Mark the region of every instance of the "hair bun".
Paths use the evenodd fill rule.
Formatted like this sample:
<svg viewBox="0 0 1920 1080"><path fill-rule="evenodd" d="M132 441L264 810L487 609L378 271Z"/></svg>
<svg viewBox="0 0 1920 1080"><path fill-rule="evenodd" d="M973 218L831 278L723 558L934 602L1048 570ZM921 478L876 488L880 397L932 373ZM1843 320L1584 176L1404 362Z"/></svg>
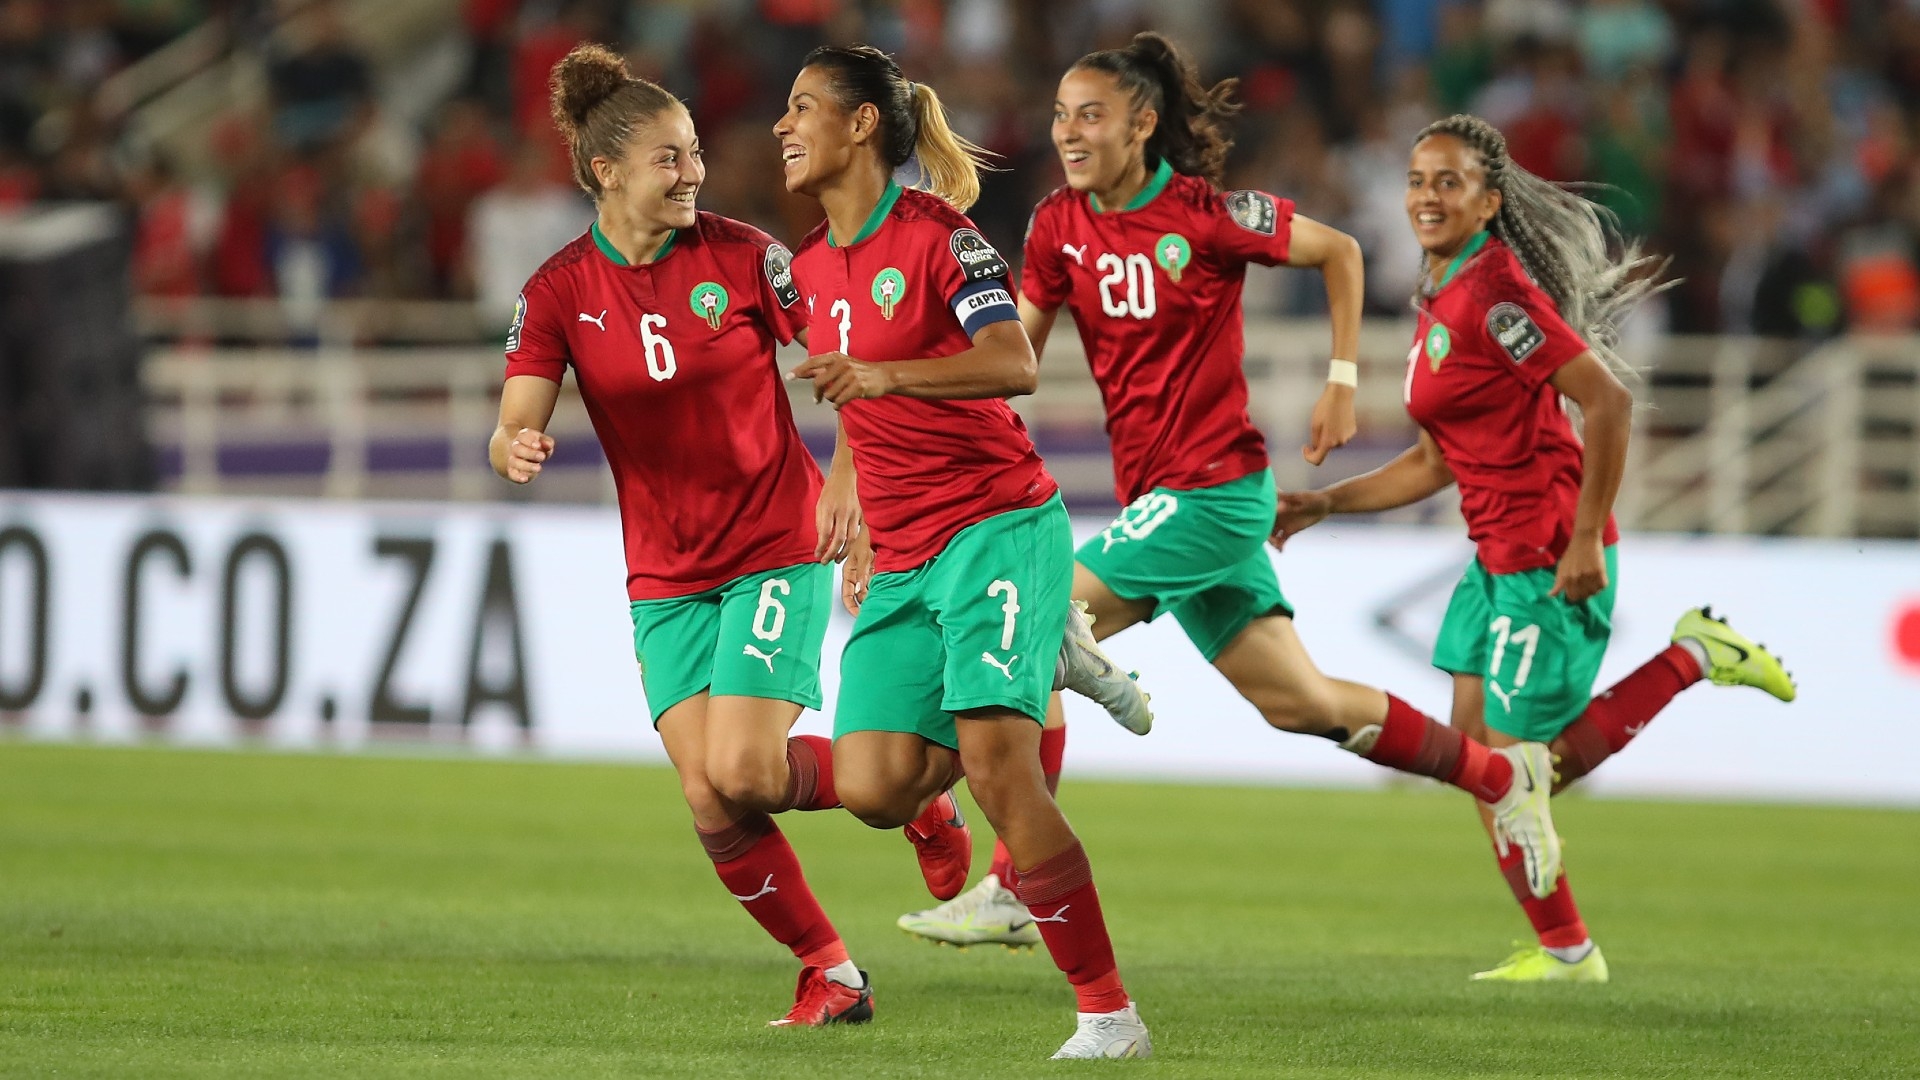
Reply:
<svg viewBox="0 0 1920 1080"><path fill-rule="evenodd" d="M631 76L624 59L606 47L595 44L585 44L576 47L555 65L550 76L550 90L555 120L564 128L577 128L583 125L592 108L614 94L630 81Z"/></svg>

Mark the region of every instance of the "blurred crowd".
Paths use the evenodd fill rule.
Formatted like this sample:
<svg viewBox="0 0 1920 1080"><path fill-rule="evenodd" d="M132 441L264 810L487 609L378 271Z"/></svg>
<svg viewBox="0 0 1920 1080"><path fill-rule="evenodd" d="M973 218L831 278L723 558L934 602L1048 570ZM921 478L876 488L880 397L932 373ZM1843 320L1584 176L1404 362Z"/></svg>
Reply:
<svg viewBox="0 0 1920 1080"><path fill-rule="evenodd" d="M1016 252L1030 207L1060 180L1047 135L1055 81L1074 57L1153 27L1189 48L1209 80L1235 74L1245 106L1228 183L1292 196L1303 213L1353 232L1368 250L1370 303L1381 313L1404 313L1419 260L1400 203L1409 138L1428 120L1459 110L1481 113L1505 130L1517 161L1552 180L1583 183L1682 278L1662 313L1671 330L1818 338L1845 330L1896 331L1920 328L1920 0L1223 0L1174 4L1120 0L416 0L443 17L397 28L392 0L0 0L0 205L74 198L121 200L137 221L137 285L146 295L264 297L316 304L330 297L473 298L500 312L542 257L585 227L592 210L568 183L563 149L546 115L546 72L576 41L597 40L623 47L636 69L688 100L708 152L703 208L751 220L791 243L817 220L815 207L783 193L770 129L805 50L820 42L868 41L898 55L908 75L938 88L962 131L1004 158L973 214L994 242ZM219 29L219 63L259 72L192 125L141 123L165 98L128 103L114 77L209 24ZM1263 287L1255 305L1309 313L1319 286L1292 274Z"/></svg>

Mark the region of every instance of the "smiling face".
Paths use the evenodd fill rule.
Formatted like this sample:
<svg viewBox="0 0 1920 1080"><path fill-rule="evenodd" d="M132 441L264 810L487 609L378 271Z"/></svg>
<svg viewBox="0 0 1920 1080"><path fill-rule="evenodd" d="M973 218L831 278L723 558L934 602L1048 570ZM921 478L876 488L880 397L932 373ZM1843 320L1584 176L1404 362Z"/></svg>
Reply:
<svg viewBox="0 0 1920 1080"><path fill-rule="evenodd" d="M878 110L868 103L852 111L843 110L832 93L827 71L817 65L804 68L796 77L788 101L788 109L774 127L774 135L780 142L784 181L787 191L817 197L821 189L845 173L853 162L858 146L871 140L878 123Z"/></svg>
<svg viewBox="0 0 1920 1080"><path fill-rule="evenodd" d="M1434 135L1420 141L1413 149L1409 166L1405 203L1408 219L1422 248L1430 255L1447 259L1458 252L1498 213L1503 194L1486 186L1486 171L1479 154L1454 135Z"/></svg>
<svg viewBox="0 0 1920 1080"><path fill-rule="evenodd" d="M1068 185L1076 191L1101 192L1117 189L1134 168L1143 166L1144 148L1159 119L1152 109L1135 110L1130 96L1120 87L1114 75L1093 69L1075 68L1061 79L1054 108L1051 136L1065 171Z"/></svg>
<svg viewBox="0 0 1920 1080"><path fill-rule="evenodd" d="M692 228L696 221L695 198L706 176L703 156L691 117L685 108L676 103L633 131L618 161L595 156L590 163L602 189L602 201L616 201L625 217L637 224L670 229Z"/></svg>

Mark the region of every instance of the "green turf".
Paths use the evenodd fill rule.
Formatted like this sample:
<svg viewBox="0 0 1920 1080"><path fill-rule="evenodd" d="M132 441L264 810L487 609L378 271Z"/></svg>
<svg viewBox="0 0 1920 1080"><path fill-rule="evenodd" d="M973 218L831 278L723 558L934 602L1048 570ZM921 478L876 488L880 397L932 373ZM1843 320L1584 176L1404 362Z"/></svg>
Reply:
<svg viewBox="0 0 1920 1080"><path fill-rule="evenodd" d="M834 812L783 819L819 893L877 986L878 1021L862 1028L772 1032L761 1025L788 1005L795 964L726 897L694 840L670 772L618 766L55 747L0 742L0 1076L738 1076L742 1077L1007 1076L1114 1068L1139 1076L1920 1076L1920 813L1566 800L1559 811L1579 894L1616 975L1610 987L1469 986L1465 975L1500 958L1524 929L1463 800L1438 790L1327 792L1072 782L1063 798L1093 857L1126 978L1155 1034L1155 1061L1051 1065L1043 1060L1071 1030L1071 996L1043 954L932 948L892 928L895 915L927 902L906 842Z"/></svg>

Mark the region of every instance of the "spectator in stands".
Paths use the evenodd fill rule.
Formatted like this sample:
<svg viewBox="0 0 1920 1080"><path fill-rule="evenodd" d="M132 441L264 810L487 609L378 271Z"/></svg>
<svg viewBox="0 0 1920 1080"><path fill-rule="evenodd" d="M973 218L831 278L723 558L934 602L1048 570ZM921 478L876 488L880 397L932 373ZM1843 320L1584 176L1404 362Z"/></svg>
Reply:
<svg viewBox="0 0 1920 1080"><path fill-rule="evenodd" d="M420 159L416 197L424 213L426 253L434 292L441 295L472 295L472 283L466 277L467 224L474 200L501 181L507 165L491 133L483 106L474 100L454 100L443 109L435 136Z"/></svg>
<svg viewBox="0 0 1920 1080"><path fill-rule="evenodd" d="M351 40L337 0L314 0L286 29L291 40L269 66L269 79L275 107L274 124L277 137L287 146L298 151L318 148L346 132L356 113L370 102L372 86L371 69L365 56Z"/></svg>
<svg viewBox="0 0 1920 1080"><path fill-rule="evenodd" d="M550 254L587 230L594 217L593 207L574 186L552 175L550 152L533 142L523 142L516 151L505 182L475 200L472 204L467 246L481 319L486 326L505 326L512 318L518 291Z"/></svg>

